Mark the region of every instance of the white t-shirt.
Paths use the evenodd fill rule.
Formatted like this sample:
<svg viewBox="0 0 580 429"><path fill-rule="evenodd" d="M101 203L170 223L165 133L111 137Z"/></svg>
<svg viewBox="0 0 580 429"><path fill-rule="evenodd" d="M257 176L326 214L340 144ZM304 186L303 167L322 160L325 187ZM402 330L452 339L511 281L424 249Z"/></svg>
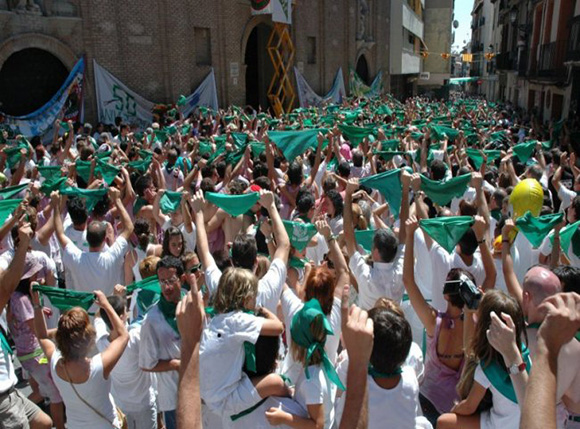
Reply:
<svg viewBox="0 0 580 429"><path fill-rule="evenodd" d="M553 229L544 239L542 243L539 248L539 252L544 256L548 256L551 254L553 247L549 236L553 233ZM580 260L569 247L565 252L570 262L570 265L576 267L580 267Z"/></svg>
<svg viewBox="0 0 580 429"><path fill-rule="evenodd" d="M106 295L112 294L115 284L124 284L123 268L124 264L124 257L130 246L124 237L120 236L109 249L99 252L84 252L72 243L67 244L62 253L62 258L65 268L70 275L71 283L66 286L74 290L91 292L95 290L100 290Z"/></svg>
<svg viewBox="0 0 580 429"><path fill-rule="evenodd" d="M72 224L65 228L64 233L75 245L78 248L82 251L89 252L89 246L86 237L87 233L86 229L81 231L74 228Z"/></svg>
<svg viewBox="0 0 580 429"><path fill-rule="evenodd" d="M139 352L141 325L136 323L129 326L129 341L122 355L112 371L110 375L111 381L111 392L118 406L125 412L137 412L151 409L151 407L155 405L156 395L155 387L156 383L155 373L148 372L144 371L136 364L139 360ZM110 344L108 337L109 333L106 325L102 318L94 318L94 324L96 331L96 345L99 352L103 352Z"/></svg>
<svg viewBox="0 0 580 429"><path fill-rule="evenodd" d="M73 383L78 395L77 395L68 381L61 379L56 372L56 366L62 355L57 349L51 358L50 365L52 378L62 397L66 407L67 427L71 429L111 429L112 423L119 427L114 401L110 392L111 388L111 379L105 379L101 354L97 354L91 359L89 379L83 383ZM104 416L99 415L82 401L79 396Z"/></svg>
<svg viewBox="0 0 580 429"><path fill-rule="evenodd" d="M560 198L561 202L560 208L559 211L562 212L566 210L571 204L573 199L576 197L577 193L574 191L569 189L561 184L558 190L558 197Z"/></svg>
<svg viewBox="0 0 580 429"><path fill-rule="evenodd" d="M310 246L306 248L306 252L305 254L307 259L311 260L315 265L320 265L324 259L324 255L328 253L329 249L325 239L321 234L317 232L315 236L317 244L314 246Z"/></svg>
<svg viewBox="0 0 580 429"><path fill-rule="evenodd" d="M443 291L447 275L452 268L461 268L471 273L475 278L476 282L476 286L481 286L485 279L485 272L479 251L477 250L473 256L473 261L471 266L467 266L459 255L454 251L450 254L437 243L433 242L430 253L431 257L432 271L432 301L431 305L438 311L445 311L447 307L447 302L444 298Z"/></svg>
<svg viewBox="0 0 580 429"><path fill-rule="evenodd" d="M214 412L220 410L229 417L255 405L260 399L258 394L258 401L253 402L253 394L243 391L249 382L251 386L248 376L242 370L245 359L244 342L255 344L258 339L265 319L239 311L215 315L203 330L200 346L200 391L201 397L207 406Z"/></svg>
<svg viewBox="0 0 580 429"><path fill-rule="evenodd" d="M461 201L461 200L465 200L467 202L471 203L475 200L476 196L476 191L473 187L468 187L462 196L458 198L453 198L451 202L450 209L454 214L458 214L459 212L459 205Z"/></svg>
<svg viewBox="0 0 580 429"><path fill-rule="evenodd" d="M358 252L354 253L349 262L349 266L358 283L359 301L359 305L364 311L374 307L377 300L382 297L390 298L400 303L402 299L404 289L402 278L404 255L404 246L399 246L397 253L393 261L389 263L378 262L374 262L372 267L366 263L365 258Z"/></svg>
<svg viewBox="0 0 580 429"><path fill-rule="evenodd" d="M492 408L484 412L480 415L480 429L518 429L520 421L520 410L518 404L513 402L507 398L494 387L488 379L480 365L475 369L474 380L479 384L486 389L490 389L492 393Z"/></svg>
<svg viewBox="0 0 580 429"><path fill-rule="evenodd" d="M10 356L0 347L0 394L7 391L14 386L15 386L18 381L14 371L14 367Z"/></svg>
<svg viewBox="0 0 580 429"><path fill-rule="evenodd" d="M328 222L331 229L332 234L336 235L340 234L343 230L343 217L341 216L336 216L338 217L330 218L329 217Z"/></svg>
<svg viewBox="0 0 580 429"><path fill-rule="evenodd" d="M174 166L171 171L167 171L167 167L163 167L162 170L165 179L166 185L166 189L173 191L175 191L183 185L184 180L184 176L182 171L175 166Z"/></svg>
<svg viewBox="0 0 580 429"><path fill-rule="evenodd" d="M157 304L147 313L143 323L140 334L141 338L141 343L139 349L139 357L138 364L140 368L146 369L150 369L156 366L160 360L180 359L180 337L166 321ZM178 371L156 372L158 391L157 403L159 411L170 411L176 409L177 401L178 382L179 376Z"/></svg>
<svg viewBox="0 0 580 429"><path fill-rule="evenodd" d="M518 233L513 243L512 248L516 250L518 255L518 259L513 261L514 272L520 284L522 284L526 273L530 267L538 263L540 249L534 249L528 239L522 233Z"/></svg>
<svg viewBox="0 0 580 429"><path fill-rule="evenodd" d="M334 296L331 312L326 318L327 318L335 335L327 335L326 342L324 348L330 361L335 364L340 343L341 327L341 300ZM301 310L304 304L291 290L287 289L282 293L281 304L287 334L289 333L293 317L297 312ZM296 362L293 358L292 353L287 353L284 359L281 372L290 379L293 383L298 379L301 372L305 372L301 362ZM291 341L291 336L287 335L287 341Z"/></svg>
<svg viewBox="0 0 580 429"><path fill-rule="evenodd" d="M296 382L294 398L305 410L308 410L308 405L315 405L322 404L324 409L324 429L332 428L334 423L334 400L336 393L336 387L332 382L327 379L321 366L317 365L312 365L308 367L310 378L306 378L305 371L302 371Z"/></svg>
<svg viewBox="0 0 580 429"><path fill-rule="evenodd" d="M419 227L414 234L414 252L415 260L419 263L415 263L415 279L418 286L425 299L430 300L432 297L432 267L429 249L427 247L424 233Z"/></svg>
<svg viewBox="0 0 580 429"><path fill-rule="evenodd" d="M287 274L287 268L283 261L277 258L271 262L268 272L258 281L258 294L256 302L257 306L263 307L276 314L277 305L279 301L286 278ZM213 296L217 290L222 273L214 262L205 270L205 283L209 290L211 296Z"/></svg>

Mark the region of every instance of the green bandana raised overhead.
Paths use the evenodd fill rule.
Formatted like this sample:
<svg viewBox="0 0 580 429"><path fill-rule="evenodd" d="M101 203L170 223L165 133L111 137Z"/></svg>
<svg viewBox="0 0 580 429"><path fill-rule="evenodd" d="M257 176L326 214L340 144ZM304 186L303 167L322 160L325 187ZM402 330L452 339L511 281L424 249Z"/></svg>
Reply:
<svg viewBox="0 0 580 429"><path fill-rule="evenodd" d="M453 252L457 244L474 223L473 217L469 216L451 216L428 219L423 219L419 221L419 225L424 232L435 241L449 253Z"/></svg>

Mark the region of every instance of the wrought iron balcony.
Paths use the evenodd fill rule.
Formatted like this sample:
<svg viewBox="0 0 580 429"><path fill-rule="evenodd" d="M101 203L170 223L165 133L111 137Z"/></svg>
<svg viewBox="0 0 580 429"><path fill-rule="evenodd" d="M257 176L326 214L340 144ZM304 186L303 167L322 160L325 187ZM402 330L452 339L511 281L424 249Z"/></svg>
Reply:
<svg viewBox="0 0 580 429"><path fill-rule="evenodd" d="M516 70L517 59L512 52L504 52L496 55L496 66L498 70Z"/></svg>
<svg viewBox="0 0 580 429"><path fill-rule="evenodd" d="M563 78L566 76L567 68L564 63L566 56L568 44L568 40L560 40L542 45L539 48L539 57L537 65L537 76L540 78L548 78L558 80Z"/></svg>

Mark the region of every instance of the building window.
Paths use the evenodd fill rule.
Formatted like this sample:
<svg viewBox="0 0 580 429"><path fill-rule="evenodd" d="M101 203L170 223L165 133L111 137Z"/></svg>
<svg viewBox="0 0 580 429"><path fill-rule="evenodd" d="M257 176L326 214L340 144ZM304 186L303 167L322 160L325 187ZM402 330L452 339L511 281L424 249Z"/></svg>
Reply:
<svg viewBox="0 0 580 429"><path fill-rule="evenodd" d="M194 30L195 43L195 47L196 65L211 65L211 46L210 29L206 28L196 27Z"/></svg>
<svg viewBox="0 0 580 429"><path fill-rule="evenodd" d="M307 37L307 51L308 55L307 60L308 64L316 64L316 37Z"/></svg>

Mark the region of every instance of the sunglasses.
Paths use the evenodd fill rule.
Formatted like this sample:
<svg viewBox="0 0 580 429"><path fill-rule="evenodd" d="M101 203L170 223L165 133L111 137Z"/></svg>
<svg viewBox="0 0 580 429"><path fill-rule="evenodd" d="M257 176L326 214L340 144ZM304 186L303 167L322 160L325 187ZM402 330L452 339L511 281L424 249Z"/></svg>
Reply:
<svg viewBox="0 0 580 429"><path fill-rule="evenodd" d="M197 264L191 267L188 271L193 274L194 274L201 269L202 264L200 263Z"/></svg>

